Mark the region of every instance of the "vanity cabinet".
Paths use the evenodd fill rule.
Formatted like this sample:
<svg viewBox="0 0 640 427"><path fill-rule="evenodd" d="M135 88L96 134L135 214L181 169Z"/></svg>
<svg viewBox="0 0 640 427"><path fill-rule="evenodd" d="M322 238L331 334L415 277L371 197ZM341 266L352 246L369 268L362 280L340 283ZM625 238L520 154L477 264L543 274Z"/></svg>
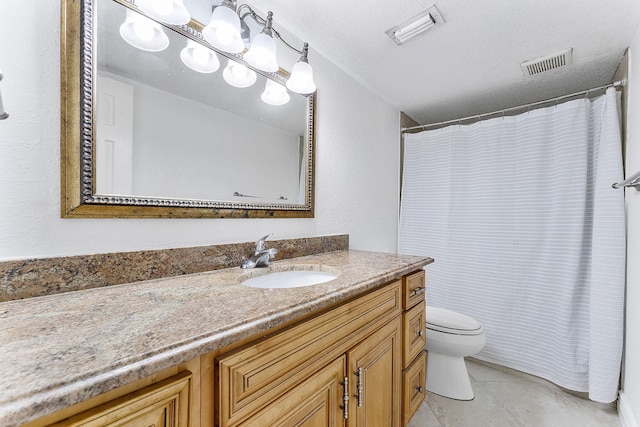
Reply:
<svg viewBox="0 0 640 427"><path fill-rule="evenodd" d="M346 368L341 376L343 400L341 404L342 414L338 424L322 424L335 425L363 425L367 417L388 414L390 421L389 426L400 426L400 397L402 362L402 281L398 280L372 292L326 311L274 334L227 353L221 353L216 360L218 382L215 395L218 396L216 424L223 427L241 425L261 410L270 412L271 406L291 390L300 385L307 388L309 379L337 360L346 357Z"/></svg>
<svg viewBox="0 0 640 427"><path fill-rule="evenodd" d="M328 426L400 426L407 423L424 399L425 348L424 270L401 278L371 292L336 306L277 332L227 352L223 350L215 360L217 382L215 387L216 403L215 423L219 427L281 425Z"/></svg>
<svg viewBox="0 0 640 427"><path fill-rule="evenodd" d="M402 376L403 400L403 424L407 424L424 400L426 393L426 354L425 350L426 340L426 313L425 290L425 271L421 270L403 278L403 372Z"/></svg>
<svg viewBox="0 0 640 427"><path fill-rule="evenodd" d="M405 425L423 401L425 391L424 314L424 271L419 271L315 312L305 317L200 356L181 364L48 415L24 426L112 426L232 427L239 426L332 426L355 427L378 426L392 427Z"/></svg>

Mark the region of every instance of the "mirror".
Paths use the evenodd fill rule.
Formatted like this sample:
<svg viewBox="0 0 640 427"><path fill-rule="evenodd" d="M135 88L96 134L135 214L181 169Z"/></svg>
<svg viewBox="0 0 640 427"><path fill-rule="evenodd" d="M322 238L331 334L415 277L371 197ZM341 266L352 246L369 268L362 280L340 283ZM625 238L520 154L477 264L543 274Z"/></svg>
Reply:
<svg viewBox="0 0 640 427"><path fill-rule="evenodd" d="M228 66L246 65L239 56L214 50L201 36L202 24L194 16L186 26L161 25L169 46L156 52L139 49L125 41L121 27L130 14L140 15L134 3L124 0L64 0L62 8L61 67L61 129L62 217L208 217L212 218L313 217L315 94L304 96L284 89L288 74L283 70L273 73L255 72L255 84L242 88L231 86L224 77ZM182 50L208 47L221 65L215 72L197 72L181 58ZM273 87L290 100L282 105L263 103L266 88ZM269 102L278 104L280 99L267 98Z"/></svg>

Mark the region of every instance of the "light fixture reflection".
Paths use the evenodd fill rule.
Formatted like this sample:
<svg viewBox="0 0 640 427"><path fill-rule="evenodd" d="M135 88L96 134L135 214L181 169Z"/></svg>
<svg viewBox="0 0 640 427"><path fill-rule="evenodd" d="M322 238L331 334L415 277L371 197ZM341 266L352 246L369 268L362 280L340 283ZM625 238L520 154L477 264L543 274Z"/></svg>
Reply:
<svg viewBox="0 0 640 427"><path fill-rule="evenodd" d="M150 17L159 21L174 25L183 25L189 23L191 18L189 12L185 7L182 0L136 0L135 3L137 7Z"/></svg>
<svg viewBox="0 0 640 427"><path fill-rule="evenodd" d="M130 45L142 50L152 52L158 52L167 48L169 44L169 40L162 28L158 23L127 8L126 13L126 19L119 29L121 37Z"/></svg>
<svg viewBox="0 0 640 427"><path fill-rule="evenodd" d="M257 76L254 71L241 64L229 59L228 63L223 72L223 77L227 83L235 87L242 88L250 87L256 82Z"/></svg>
<svg viewBox="0 0 640 427"><path fill-rule="evenodd" d="M241 53L244 49L244 44L241 37L242 30L239 17L236 13L232 2L225 0L222 5L215 7L208 25L202 29L202 36L214 47L223 51L231 53Z"/></svg>
<svg viewBox="0 0 640 427"><path fill-rule="evenodd" d="M190 39L188 39L186 47L181 50L180 57L181 59L186 66L195 71L202 73L211 73L216 71L220 68L220 63L217 56L214 51Z"/></svg>
<svg viewBox="0 0 640 427"><path fill-rule="evenodd" d="M262 93L261 98L265 103L276 106L285 104L289 102L290 96L287 92L286 88L282 85L270 79L267 79L264 92Z"/></svg>

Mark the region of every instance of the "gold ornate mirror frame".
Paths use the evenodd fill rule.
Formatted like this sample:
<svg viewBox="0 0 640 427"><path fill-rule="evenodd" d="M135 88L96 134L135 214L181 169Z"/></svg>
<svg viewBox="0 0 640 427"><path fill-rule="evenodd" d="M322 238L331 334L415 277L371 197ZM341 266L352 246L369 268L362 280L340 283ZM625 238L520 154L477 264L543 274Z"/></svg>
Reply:
<svg viewBox="0 0 640 427"><path fill-rule="evenodd" d="M112 217L135 218L312 218L314 214L315 107L315 94L309 95L307 112L308 120L305 145L307 150L305 203L301 204L240 203L233 201L184 200L131 196L102 196L95 194L95 145L96 127L94 123L95 106L96 44L94 37L94 14L95 0L61 0L61 217L66 218L103 218ZM202 25L193 21L189 25L180 27L168 26L173 30L191 38ZM286 72L281 70L268 77L282 80ZM136 8L119 0L115 0L127 7Z"/></svg>

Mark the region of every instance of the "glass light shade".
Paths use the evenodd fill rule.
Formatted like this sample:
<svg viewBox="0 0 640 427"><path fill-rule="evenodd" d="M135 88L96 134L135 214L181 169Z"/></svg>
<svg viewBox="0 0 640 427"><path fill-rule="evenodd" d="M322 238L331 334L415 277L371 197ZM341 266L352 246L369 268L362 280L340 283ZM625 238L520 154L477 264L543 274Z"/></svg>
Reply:
<svg viewBox="0 0 640 427"><path fill-rule="evenodd" d="M229 59L228 63L223 72L223 77L227 83L235 87L244 88L251 86L256 82L257 76L254 71L241 64Z"/></svg>
<svg viewBox="0 0 640 427"><path fill-rule="evenodd" d="M174 25L183 25L188 23L191 18L189 12L185 7L182 0L136 0L135 3L142 11L150 17L159 21Z"/></svg>
<svg viewBox="0 0 640 427"><path fill-rule="evenodd" d="M220 68L220 63L216 54L210 49L190 39L189 39L185 48L183 48L180 54L180 58L186 66L195 71L202 73L211 73L216 71Z"/></svg>
<svg viewBox="0 0 640 427"><path fill-rule="evenodd" d="M267 79L264 92L262 93L261 98L265 103L276 106L285 104L289 102L290 96L287 92L286 88L282 85L270 79Z"/></svg>
<svg viewBox="0 0 640 427"><path fill-rule="evenodd" d="M263 33L261 33L255 36L248 51L243 58L247 63L256 68L268 72L277 72L279 68L276 58L276 42L272 37Z"/></svg>
<svg viewBox="0 0 640 427"><path fill-rule="evenodd" d="M216 48L229 53L241 53L244 49L244 44L241 37L241 29L240 18L233 9L222 5L216 7L213 12L209 24L202 29L202 34L206 41Z"/></svg>
<svg viewBox="0 0 640 427"><path fill-rule="evenodd" d="M316 91L316 86L313 80L313 71L311 66L307 62L299 61L294 66L291 74L286 84L287 89L300 94L310 94Z"/></svg>
<svg viewBox="0 0 640 427"><path fill-rule="evenodd" d="M127 8L125 22L121 25L119 31L122 38L130 45L142 50L152 52L158 52L167 48L169 44L169 39L162 29L161 25L154 21Z"/></svg>

